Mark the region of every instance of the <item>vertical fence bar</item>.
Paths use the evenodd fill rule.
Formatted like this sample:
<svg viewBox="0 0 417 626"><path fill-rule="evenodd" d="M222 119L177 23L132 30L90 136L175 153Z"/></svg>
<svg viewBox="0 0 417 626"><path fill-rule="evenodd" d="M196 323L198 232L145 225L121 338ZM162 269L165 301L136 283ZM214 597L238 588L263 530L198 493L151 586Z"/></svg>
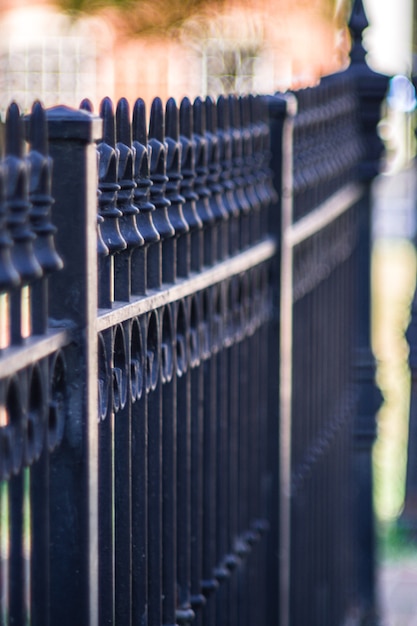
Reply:
<svg viewBox="0 0 417 626"><path fill-rule="evenodd" d="M99 513L98 528L99 560L99 621L112 624L115 618L115 573L114 500L114 457L115 421L112 377L113 361L113 334L110 328L98 336L99 382L99 390L101 398L100 407L99 441L98 460L98 488L99 498L98 509Z"/></svg>
<svg viewBox="0 0 417 626"><path fill-rule="evenodd" d="M135 394L135 402L132 408L132 548L132 621L134 625L139 624L146 626L148 622L148 408L147 395L151 388L152 364L151 360L152 350L152 342L150 346L150 353L148 357L147 336L147 322L144 315L133 323L136 329L132 333L132 360L137 373L136 379L138 383Z"/></svg>
<svg viewBox="0 0 417 626"><path fill-rule="evenodd" d="M177 378L177 509L177 546L178 552L177 561L178 597L177 621L180 625L190 623L194 618L194 612L191 607L191 545L190 541L191 523L191 383L188 338L189 334L188 313L188 307L186 301L180 300L177 305L176 318L176 356Z"/></svg>
<svg viewBox="0 0 417 626"><path fill-rule="evenodd" d="M172 251L168 240L176 234L169 220L167 210L171 203L165 196L166 184L168 180L166 173L166 163L167 149L165 143L165 122L163 106L159 97L153 100L150 116L149 137L149 144L151 152L150 173L152 184L150 191L150 199L155 208L152 218L155 227L160 237L160 241L156 241L148 248L147 285L151 288L160 288L163 281L169 282L169 275L173 265Z"/></svg>
<svg viewBox="0 0 417 626"><path fill-rule="evenodd" d="M16 103L12 103L8 109L6 119L6 156L5 160L6 176L6 192L7 224L13 244L11 251L12 262L21 279L21 286L13 290L10 294L11 315L10 320L10 331L12 343L16 345L22 344L25 336L30 333L25 331L31 312L27 311L24 302L25 287L33 281L42 276L42 270L34 253L33 241L34 237L29 223L29 170L23 158L23 123L19 109Z"/></svg>
<svg viewBox="0 0 417 626"><path fill-rule="evenodd" d="M252 118L256 125L257 129L256 134L258 138L256 144L258 147L256 151L258 190L262 197L262 202L260 218L260 229L261 237L265 236L268 232L270 208L274 208L279 200L278 194L282 192L282 188L277 185L276 173L271 170L271 158L273 162L272 146L269 122L268 109L268 103L266 98L258 95L251 99L252 107Z"/></svg>
<svg viewBox="0 0 417 626"><path fill-rule="evenodd" d="M148 466L148 486L147 490L148 500L148 606L148 616L149 624L162 624L162 618L162 406L161 353L160 318L159 311L153 311L148 317L146 352L147 363L146 368L147 373L148 411L148 452L147 456Z"/></svg>
<svg viewBox="0 0 417 626"><path fill-rule="evenodd" d="M215 222L213 227L215 232L213 245L217 245L216 249L213 253L215 259L220 261L227 257L227 248L228 244L227 231L227 227L228 213L223 201L223 189L220 180L221 169L220 165L219 142L217 134L217 116L216 105L212 98L208 97L204 100L206 129L205 135L207 143L208 163L208 170L207 183L210 193L210 208L214 218Z"/></svg>
<svg viewBox="0 0 417 626"><path fill-rule="evenodd" d="M98 195L99 216L101 220L100 231L109 254L100 254L98 261L98 303L100 307L107 308L111 307L114 300L114 256L127 248L127 244L121 233L119 221L122 216L122 212L116 206L118 192L120 188L117 179L119 165L118 153L116 149L116 132L113 105L109 98L104 98L100 106L100 116L103 121L103 133L97 148L99 173Z"/></svg>
<svg viewBox="0 0 417 626"><path fill-rule="evenodd" d="M30 575L32 608L30 617L32 626L49 626L49 611L50 601L49 588L50 584L49 559L49 508L50 504L49 487L49 456L47 448L47 434L45 428L43 449L40 457L30 470L31 529L31 571Z"/></svg>
<svg viewBox="0 0 417 626"><path fill-rule="evenodd" d="M216 519L217 515L216 496L216 445L216 410L217 396L216 387L217 383L216 364L213 340L214 335L213 290L207 290L203 295L202 315L203 321L203 343L205 394L205 401L203 407L203 494L203 531L204 541L202 559L202 568L203 574L202 589L207 599L207 604L203 616L203 622L205 626L213 626L215 622L215 598L214 594L218 588L219 582L215 575L216 559Z"/></svg>
<svg viewBox="0 0 417 626"><path fill-rule="evenodd" d="M409 349L408 363L410 368L411 384L408 435L406 482L404 509L401 515L401 525L414 537L417 533L417 456L416 452L417 430L416 408L417 386L417 290L415 290L411 304L410 318L410 322L408 326L406 336Z"/></svg>
<svg viewBox="0 0 417 626"><path fill-rule="evenodd" d="M248 215L251 209L246 191L247 181L242 177L243 159L243 151L241 125L241 112L238 98L234 95L229 95L228 99L232 160L232 180L234 184L234 191L235 199L239 212L239 249L245 249L249 242L249 233L248 229L249 225Z"/></svg>
<svg viewBox="0 0 417 626"><path fill-rule="evenodd" d="M132 133L129 104L125 98L121 98L117 104L116 115L116 148L118 152L118 184L120 188L117 193L117 207L121 213L119 224L122 236L127 245L126 250L119 252L115 257L115 299L126 301L131 299L132 284L131 271L131 258L135 249L144 245L144 239L138 229L137 220L139 210L133 203L136 184L134 177L134 163L135 155L132 143Z"/></svg>
<svg viewBox="0 0 417 626"><path fill-rule="evenodd" d="M221 168L220 179L220 183L223 189L223 203L226 208L228 216L227 227L228 227L227 238L228 236L227 249L229 254L233 254L237 252L239 245L239 232L238 223L239 209L236 203L234 192L234 184L232 178L232 151L229 121L229 104L228 99L224 96L219 96L217 103L217 134L219 150L219 156Z"/></svg>
<svg viewBox="0 0 417 626"><path fill-rule="evenodd" d="M217 286L214 309L215 322L217 326L216 333L217 352L216 357L217 386L216 427L216 562L216 576L220 583L220 587L216 595L216 624L228 619L227 611L228 607L228 586L230 575L230 570L227 563L228 547L228 478L228 414L229 392L227 375L228 357L226 340L227 334L227 291L228 285L226 281Z"/></svg>
<svg viewBox="0 0 417 626"><path fill-rule="evenodd" d="M56 201L55 223L57 227L56 242L64 262L64 269L56 275L51 276L50 285L55 297L50 304L50 316L61 326L71 321L78 328L77 341L67 353L68 382L72 390L69 400L70 416L60 452L51 462L50 520L51 538L50 550L51 584L51 597L55 599L51 607L51 623L98 625L98 559L97 536L98 521L97 448L97 337L96 326L97 304L97 220L96 215L97 165L95 141L101 136L102 125L100 120L86 112L72 110L66 107L56 107L47 111L48 131L51 157L54 163L52 194Z"/></svg>
<svg viewBox="0 0 417 626"><path fill-rule="evenodd" d="M9 483L10 538L9 593L9 619L11 623L19 623L23 624L26 618L24 610L24 602L25 574L23 561L24 549L23 551L24 517L23 505L24 497L24 484L23 471L19 467L18 473L10 478ZM15 419L19 415L13 415Z"/></svg>
<svg viewBox="0 0 417 626"><path fill-rule="evenodd" d="M162 589L163 593L162 612L163 626L175 626L176 622L177 596L177 393L174 351L174 335L172 313L172 308L167 306L163 311L162 320L162 340L161 348L163 356L161 373L163 382L162 399L162 487L163 494L162 509Z"/></svg>
<svg viewBox="0 0 417 626"><path fill-rule="evenodd" d="M211 192L207 185L207 181L209 172L208 167L208 143L206 137L206 106L200 98L196 98L193 105L193 138L195 146L195 170L196 174L195 183L195 191L198 197L196 208L203 225L203 239L204 245L203 262L205 266L211 266L215 260L215 254L217 250L217 243L215 238L216 232L214 226L215 218L212 212L210 200Z"/></svg>
<svg viewBox="0 0 417 626"><path fill-rule="evenodd" d="M115 558L115 610L116 622L121 622L127 626L131 625L132 597L132 503L131 498L132 494L131 485L132 478L131 463L132 425L130 383L130 370L131 320L122 325L117 326L114 330L112 351L113 359L112 367L114 426L114 441L113 445L114 463L114 514Z"/></svg>
<svg viewBox="0 0 417 626"><path fill-rule="evenodd" d="M32 288L32 303L31 307L32 323L32 333L41 334L46 332L48 320L48 281L46 277L51 273L62 269L63 265L62 261L55 249L54 236L56 229L51 222L51 208L53 201L51 194L52 172L52 162L48 154L48 144L45 112L40 103L36 102L32 108L29 124L29 138L30 150L28 156L30 167L29 198L32 205L29 215L33 231L36 236L34 243L34 249L35 255L43 271L43 280L35 283Z"/></svg>
<svg viewBox="0 0 417 626"><path fill-rule="evenodd" d="M144 245L135 249L132 259L132 295L146 295L148 268L148 247L160 241L160 236L154 225L152 217L155 207L150 201L150 191L152 184L150 177L150 171L151 149L148 144L148 137L146 123L146 110L144 101L140 98L135 101L132 124L133 144L135 152L135 174L136 187L134 191L135 204L139 207L139 213L136 217L138 228L144 239Z"/></svg>
<svg viewBox="0 0 417 626"><path fill-rule="evenodd" d="M184 277L188 275L189 268L187 244L188 244L187 235L189 231L189 227L185 219L183 212L183 206L185 199L180 193L180 189L182 176L181 171L181 144L179 140L179 115L178 108L174 99L170 98L167 103L166 108L166 134L167 156L167 174L168 180L166 190L167 197L171 204L169 208L169 217L175 231L175 237L172 242L172 257L166 261L172 265L170 278L173 283L178 276Z"/></svg>
<svg viewBox="0 0 417 626"><path fill-rule="evenodd" d="M291 503L290 499L291 483L291 397L292 325L292 283L293 263L291 246L285 241L285 232L292 222L292 192L293 188L292 173L292 119L296 111L295 98L285 100L277 98L269 100L270 115L273 121L271 138L272 160L276 184L280 181L282 190L281 205L281 223L277 224L276 216L274 220L280 232L281 250L280 285L280 371L279 375L280 405L280 417L279 450L280 466L279 470L280 480L279 496L280 524L280 567L279 578L280 626L290 626L290 603L291 547L290 537L291 533Z"/></svg>
<svg viewBox="0 0 417 626"><path fill-rule="evenodd" d="M203 370L201 361L200 324L200 299L198 293L189 299L189 349L191 388L191 457L190 461L191 481L190 491L191 503L190 535L191 547L191 597L190 601L197 624L201 624L201 612L205 607L206 599L202 592L202 565L203 539L202 529L203 517L203 424L204 388Z"/></svg>
<svg viewBox="0 0 417 626"><path fill-rule="evenodd" d="M59 436L54 438L54 429L59 428L62 415L56 403L57 399L56 374L59 360L57 356L49 362L46 358L27 372L26 404L28 413L27 433L24 437L24 461L31 467L23 470L23 550L24 560L25 620L36 626L49 624L50 589L49 558L50 527L49 520L49 453L58 444ZM32 206L29 212L30 223L36 238L34 242L34 253L43 271L43 277L32 284L30 308L32 335L42 335L47 332L49 308L49 274L62 269L63 263L55 248L54 234L56 230L51 221L51 208L54 200L51 195L52 173L52 161L48 153L46 114L40 103L35 101L29 118L26 118L26 135L29 141L29 153L27 157L30 170L29 187L29 198Z"/></svg>
<svg viewBox="0 0 417 626"><path fill-rule="evenodd" d="M362 0L355 0L349 25L353 42L351 53L351 64L346 73L353 79L358 100L359 122L364 144L365 154L360 163L358 176L365 186L364 193L359 206L360 222L358 294L359 315L357 337L357 379L359 387L359 403L355 427L356 456L355 461L358 489L356 497L357 522L357 555L358 595L360 604L365 614L373 615L376 611L375 600L374 524L372 504L372 484L371 451L376 433L375 416L380 404L380 395L375 385L375 364L371 349L370 324L370 272L371 238L371 185L373 178L378 174L383 146L376 129L380 116L380 106L388 85L388 77L373 72L367 65L365 59L366 52L362 44L363 31L368 24L363 6Z"/></svg>
<svg viewBox="0 0 417 626"><path fill-rule="evenodd" d="M191 102L188 98L184 98L181 102L180 109L180 139L182 147L181 170L182 177L181 188L181 194L185 197L185 202L183 206L183 211L185 219L189 227L189 234L185 236L189 239L187 255L187 266L184 270L187 274L191 271L198 271L202 268L204 259L203 240L203 223L200 216L197 211L197 202L199 198L194 189L194 185L196 176L195 167L195 143L193 140L193 111Z"/></svg>
<svg viewBox="0 0 417 626"><path fill-rule="evenodd" d="M27 380L26 371L19 375L15 375L5 386L3 402L3 429L7 428L3 446L4 466L2 475L8 479L7 489L7 512L2 520L6 527L3 532L7 537L7 553L3 575L2 595L7 597L2 606L9 622L22 623L28 618L29 608L26 601L30 584L25 566L24 555L25 493L25 475L23 467L24 427L24 413L27 396ZM34 254L33 243L34 237L30 222L29 212L31 208L28 195L29 189L29 167L23 156L23 122L17 105L13 102L8 109L6 119L6 156L5 160L6 190L5 206L6 224L12 241L10 269L14 269L16 282L9 295L10 301L9 334L12 345L21 345L31 331L29 319L32 312L25 305L23 294L28 292L27 285L42 276L42 270Z"/></svg>
<svg viewBox="0 0 417 626"><path fill-rule="evenodd" d="M270 279L273 286L271 297L271 316L268 332L268 426L269 440L266 452L270 479L271 494L268 515L271 527L276 532L269 532L267 545L269 552L267 567L267 608L269 619L278 624L280 609L280 564L279 555L281 531L280 526L280 459L279 455L280 445L279 384L275 381L279 378L280 336L280 290L281 254L277 253L272 261L270 271ZM261 201L259 221L260 236L262 236L262 224L270 232L275 233L279 243L281 239L281 225L282 197L275 197L275 203L270 199L261 183L263 179L259 124L256 115L256 100L250 97L250 108L253 131L253 145L255 161L257 165L256 188ZM270 132L270 169L271 183L276 190L283 190L283 160L284 156L283 143L284 131L284 122L286 114L286 101L281 98L265 98L265 105L268 109Z"/></svg>

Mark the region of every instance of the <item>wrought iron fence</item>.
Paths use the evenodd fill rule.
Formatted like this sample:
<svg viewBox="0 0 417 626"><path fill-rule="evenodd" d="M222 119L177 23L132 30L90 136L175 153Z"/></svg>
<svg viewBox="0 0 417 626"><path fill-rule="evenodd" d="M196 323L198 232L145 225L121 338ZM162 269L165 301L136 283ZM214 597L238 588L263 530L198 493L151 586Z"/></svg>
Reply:
<svg viewBox="0 0 417 626"><path fill-rule="evenodd" d="M385 80L367 69L360 46L364 20L361 3L355 3L351 26L355 41L351 68L293 96L224 96L180 102L153 100L148 130L144 102L138 98L131 114L127 100L103 100L98 117L87 100L77 111L60 106L46 111L36 102L31 115L23 119L16 104L10 106L5 128L5 155L1 164L0 263L2 346L0 357L0 520L0 622L6 624L165 625L196 623L208 626L278 623L282 626L332 625L374 611L370 458L375 410L372 363L369 342L369 182L378 170L379 146L375 131Z"/></svg>

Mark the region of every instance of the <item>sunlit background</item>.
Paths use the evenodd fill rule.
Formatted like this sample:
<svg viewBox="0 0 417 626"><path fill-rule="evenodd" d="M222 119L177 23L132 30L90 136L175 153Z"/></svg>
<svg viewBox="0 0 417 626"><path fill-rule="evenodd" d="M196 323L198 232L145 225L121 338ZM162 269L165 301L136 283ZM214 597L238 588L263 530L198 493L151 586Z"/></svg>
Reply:
<svg viewBox="0 0 417 626"><path fill-rule="evenodd" d="M34 98L40 98L47 106L62 102L76 106L82 98L89 97L95 105L106 95L117 98L123 95L131 100L140 96L147 101L157 95L162 98L216 94L226 91L242 91L271 92L280 89L314 83L318 76L329 73L346 64L349 47L349 38L346 22L350 6L350 0L164 0L30 0L0 0L0 106L3 111L13 97L25 108L29 107Z"/></svg>

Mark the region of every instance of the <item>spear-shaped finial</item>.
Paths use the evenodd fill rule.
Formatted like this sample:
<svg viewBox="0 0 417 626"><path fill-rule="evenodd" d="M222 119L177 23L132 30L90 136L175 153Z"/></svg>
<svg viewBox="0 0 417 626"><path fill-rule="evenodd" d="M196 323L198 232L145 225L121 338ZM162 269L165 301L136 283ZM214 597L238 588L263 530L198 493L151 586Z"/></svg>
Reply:
<svg viewBox="0 0 417 626"><path fill-rule="evenodd" d="M100 116L103 121L103 142L114 148L116 144L115 119L112 102L110 98L106 97L102 100L100 107Z"/></svg>
<svg viewBox="0 0 417 626"><path fill-rule="evenodd" d="M138 98L135 102L133 112L133 118L132 122L133 132L133 136L134 140L139 142L142 145L146 147L148 143L148 139L146 121L146 106L144 101L142 98Z"/></svg>
<svg viewBox="0 0 417 626"><path fill-rule="evenodd" d="M84 98L81 102L79 108L82 110L84 110L90 113L93 113L93 105L90 99L86 98Z"/></svg>
<svg viewBox="0 0 417 626"><path fill-rule="evenodd" d="M42 105L39 101L35 101L32 107L29 129L29 140L32 150L34 150L45 156L48 156L48 144L47 135L46 116Z"/></svg>
<svg viewBox="0 0 417 626"><path fill-rule="evenodd" d="M188 97L184 97L181 102L180 109L180 123L181 133L184 137L191 138L193 130L193 113L192 106L191 102Z"/></svg>
<svg viewBox="0 0 417 626"><path fill-rule="evenodd" d="M41 103L37 100L33 105L29 123L29 138L30 150L27 158L30 164L29 173L29 198L32 205L29 211L29 217L33 233L37 235L34 241L35 255L45 274L61 269L64 265L55 248L54 237L56 230L51 221L51 209L53 202L51 195L52 173L52 161L49 157L48 152L46 113Z"/></svg>
<svg viewBox="0 0 417 626"><path fill-rule="evenodd" d="M219 129L223 130L227 130L229 127L229 102L227 96L220 95L217 101L217 124Z"/></svg>
<svg viewBox="0 0 417 626"><path fill-rule="evenodd" d="M211 133L216 133L217 129L217 105L211 96L207 96L205 100L206 109L206 122L207 130Z"/></svg>
<svg viewBox="0 0 417 626"><path fill-rule="evenodd" d="M240 117L239 102L237 96L234 94L229 94L228 98L229 106L229 114L230 126L232 129L236 129L240 127Z"/></svg>
<svg viewBox="0 0 417 626"><path fill-rule="evenodd" d="M206 129L206 106L200 97L197 97L194 102L194 132L200 135L204 136Z"/></svg>
<svg viewBox="0 0 417 626"><path fill-rule="evenodd" d="M149 137L151 137L162 143L164 142L165 136L165 127L164 110L162 100L157 96L152 103L150 116Z"/></svg>
<svg viewBox="0 0 417 626"><path fill-rule="evenodd" d="M130 119L130 113L129 104L126 98L122 97L118 102L116 112L116 131L117 141L131 147L132 141L132 133Z"/></svg>
<svg viewBox="0 0 417 626"><path fill-rule="evenodd" d="M171 138L175 141L179 141L179 123L178 108L175 99L171 97L168 100L166 106L166 136Z"/></svg>
<svg viewBox="0 0 417 626"><path fill-rule="evenodd" d="M146 114L146 106L143 98L139 98L134 102L132 125L133 145L135 149L135 154L134 173L136 185L134 192L135 203L139 209L139 213L137 216L138 227L147 245L159 241L160 237L154 225L151 214L155 210L155 206L149 201L150 197L150 189L152 185L150 178L150 165L151 153L148 143L147 121ZM142 286L138 288L140 292L144 287Z"/></svg>
<svg viewBox="0 0 417 626"><path fill-rule="evenodd" d="M23 140L21 116L20 110L16 102L12 102L7 110L6 119L6 155L22 158L23 154Z"/></svg>
<svg viewBox="0 0 417 626"><path fill-rule="evenodd" d="M352 39L352 46L350 54L352 64L355 63L365 62L366 51L363 45L363 32L369 25L369 23L364 8L362 0L354 0L351 16L348 24Z"/></svg>

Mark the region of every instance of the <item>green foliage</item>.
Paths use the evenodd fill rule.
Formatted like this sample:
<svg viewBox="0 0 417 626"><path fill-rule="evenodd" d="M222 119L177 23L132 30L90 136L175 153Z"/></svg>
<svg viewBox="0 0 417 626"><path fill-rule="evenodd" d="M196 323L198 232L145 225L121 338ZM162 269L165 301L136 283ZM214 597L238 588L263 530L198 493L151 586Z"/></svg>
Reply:
<svg viewBox="0 0 417 626"><path fill-rule="evenodd" d="M379 523L377 526L378 552L379 560L389 560L396 561L402 559L417 559L417 538L416 534L402 524L400 519L391 522Z"/></svg>
<svg viewBox="0 0 417 626"><path fill-rule="evenodd" d="M87 13L92 13L104 7L113 7L125 9L130 5L139 3L132 0L57 0L57 5L64 11L72 14ZM141 0L138 1L141 3Z"/></svg>

